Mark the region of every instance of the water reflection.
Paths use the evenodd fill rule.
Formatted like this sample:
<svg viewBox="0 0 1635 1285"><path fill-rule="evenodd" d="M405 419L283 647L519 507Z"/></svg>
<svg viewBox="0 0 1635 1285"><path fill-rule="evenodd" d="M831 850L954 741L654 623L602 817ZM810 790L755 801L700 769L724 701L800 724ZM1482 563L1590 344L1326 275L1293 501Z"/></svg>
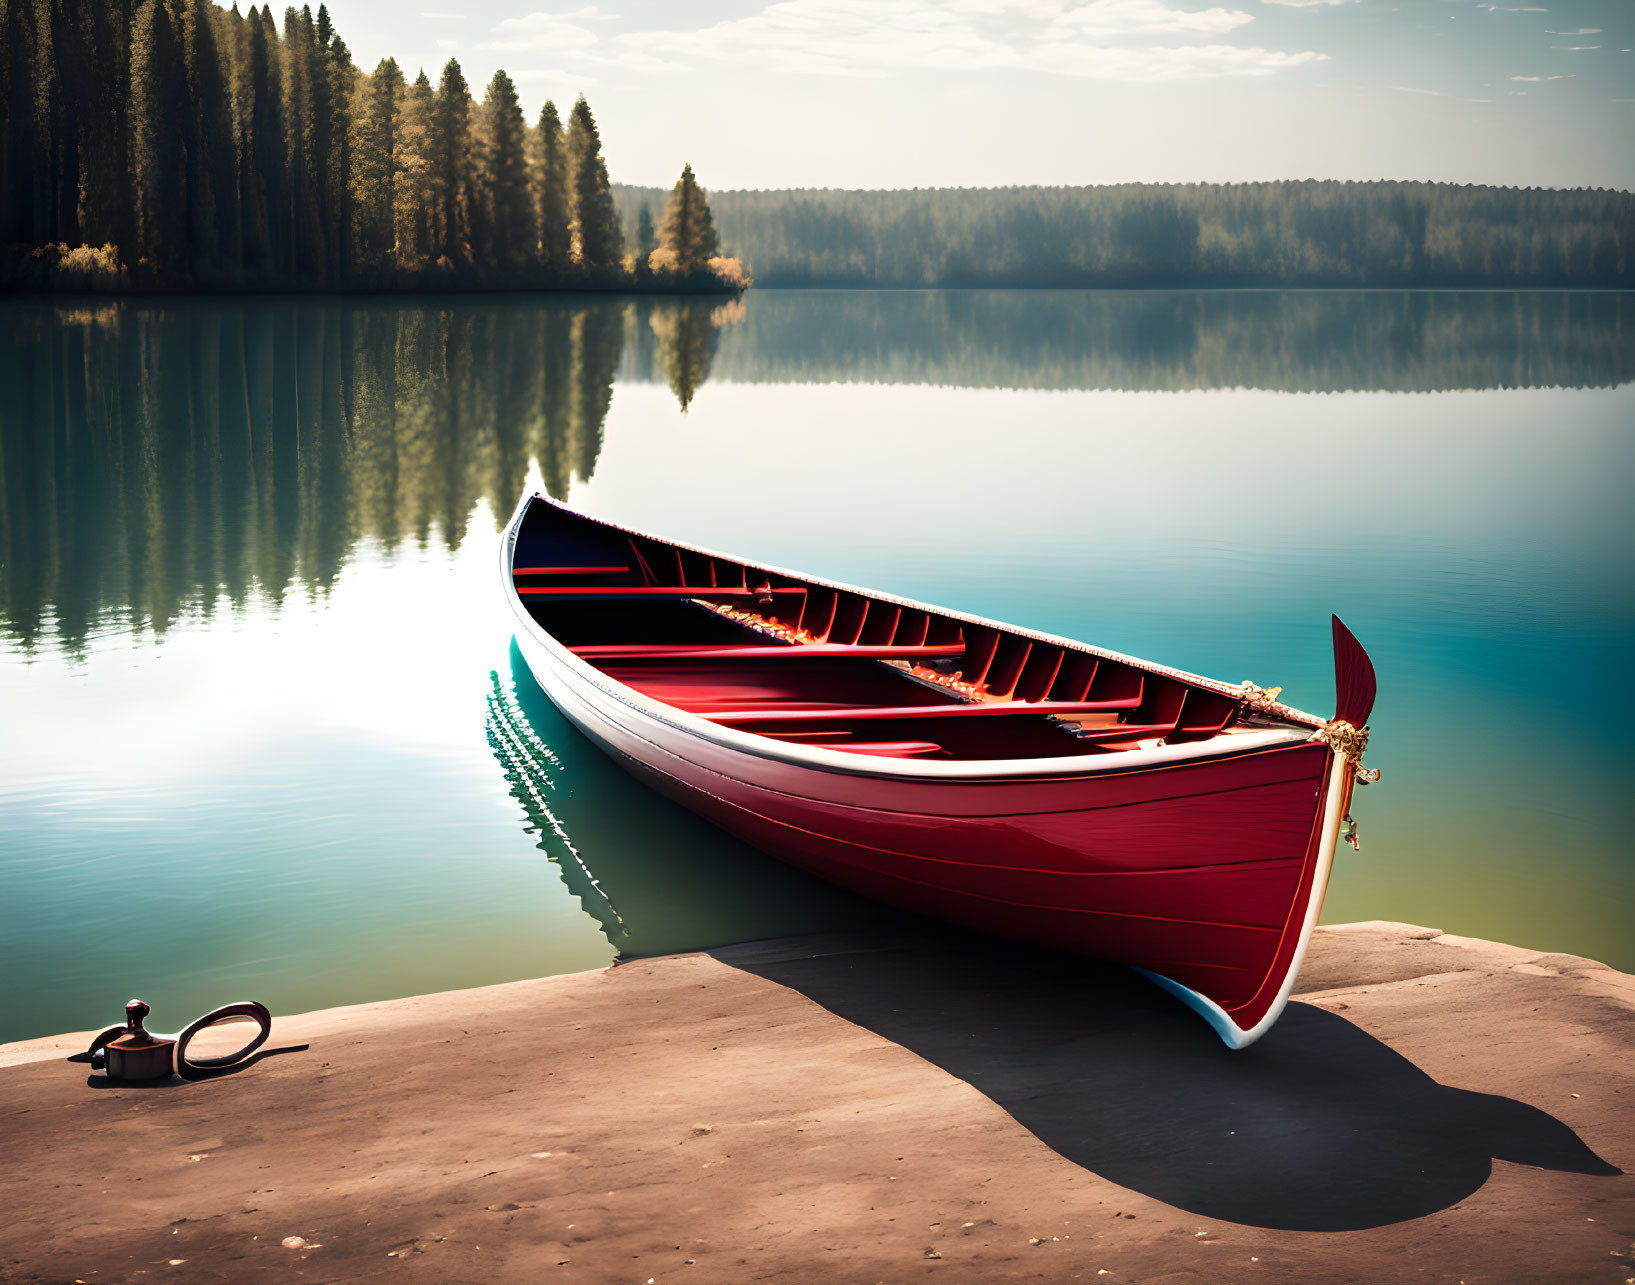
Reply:
<svg viewBox="0 0 1635 1285"><path fill-rule="evenodd" d="M714 376L734 381L927 383L963 387L1165 391L1247 387L1283 391L1420 391L1491 388L1611 386L1635 378L1635 295L1614 292L1158 291L755 291L748 299L744 321L723 345Z"/></svg>
<svg viewBox="0 0 1635 1285"><path fill-rule="evenodd" d="M893 913L765 857L632 779L592 746L545 698L513 643L508 681L493 673L488 697L487 740L540 848L557 868L567 889L600 926L620 958L650 957L746 940L825 931L894 919Z"/></svg>
<svg viewBox="0 0 1635 1285"><path fill-rule="evenodd" d="M360 537L391 547L406 536L458 548L476 501L507 514L533 461L553 495L595 474L615 382L665 381L685 411L707 380L932 382L968 386L1152 389L1415 389L1615 384L1635 377L1635 299L1626 294L954 292L763 292L746 301L562 298L419 304L272 300L6 304L0 381L8 393L0 416L0 618L29 647L51 617L64 644L77 649L100 622L165 628L186 613L206 615L258 592L276 602L296 583L322 593Z"/></svg>
<svg viewBox="0 0 1635 1285"><path fill-rule="evenodd" d="M653 310L649 318L651 330L657 341L656 356L667 376L669 385L685 412L699 389L709 377L722 327L743 320L747 314L747 305L740 299L722 303L706 300L688 300L675 307Z"/></svg>
<svg viewBox="0 0 1635 1285"><path fill-rule="evenodd" d="M0 971L36 981L0 1014L0 1039L102 1022L109 989L194 1012L220 1002L222 981L286 1010L597 966L608 958L824 927L838 895L749 852L627 778L566 726L514 664L488 536L528 483L653 530L1101 642L1223 676L1281 683L1316 707L1329 697L1326 612L1337 605L1372 648L1383 679L1374 751L1388 778L1362 816L1366 853L1336 874L1330 917L1405 919L1630 964L1620 773L1629 693L1615 681L1631 623L1630 296L1314 294L1124 295L751 293L740 306L582 297L390 300L221 299L0 303L0 866L13 900ZM60 945L117 931L133 915L165 924L165 946L110 973L106 956ZM1027 389L1369 388L1371 396L988 392L980 384ZM482 726L486 699L532 749L503 776ZM1573 387L1405 398L1396 389ZM554 866L518 834L518 801Z"/></svg>
<svg viewBox="0 0 1635 1285"><path fill-rule="evenodd" d="M656 363L685 406L708 375L716 330L736 317L686 301L577 300L539 304L415 306L283 301L6 306L0 383L8 392L0 420L0 619L25 646L32 646L51 615L63 645L76 650L100 624L145 624L160 632L186 614L206 615L259 593L277 603L294 583L324 592L360 538L393 548L406 537L459 548L476 501L508 514L534 461L553 494L593 475L627 336L660 338L634 347L647 366L632 375L652 380Z"/></svg>

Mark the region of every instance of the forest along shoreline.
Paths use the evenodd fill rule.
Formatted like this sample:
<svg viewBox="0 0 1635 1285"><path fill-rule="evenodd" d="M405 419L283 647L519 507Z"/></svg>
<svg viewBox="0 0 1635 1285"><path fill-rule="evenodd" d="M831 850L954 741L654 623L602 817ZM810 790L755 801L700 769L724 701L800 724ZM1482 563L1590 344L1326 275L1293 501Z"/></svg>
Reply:
<svg viewBox="0 0 1635 1285"><path fill-rule="evenodd" d="M628 237L616 214L596 120L581 94L564 123L550 100L530 127L512 79L500 69L477 103L456 59L448 59L435 90L423 69L410 83L391 57L361 73L324 6L286 9L281 37L268 4L241 14L201 0L131 6L83 5L59 16L14 4L0 16L8 49L0 101L0 285L36 289L151 290L247 290L610 289L733 293L750 284L738 261L720 254L707 202L689 165L684 167L658 225L648 204L638 208Z"/></svg>
<svg viewBox="0 0 1635 1285"><path fill-rule="evenodd" d="M411 80L391 57L360 70L324 5L285 9L281 32L268 4L242 13L202 0L159 0L145 5L11 6L0 14L8 54L0 81L0 289L126 291L275 291L614 290L647 293L736 293L752 283L781 287L1112 288L1635 288L1635 194L1605 189L1523 189L1425 182L1302 181L857 191L814 189L705 192L688 164L671 190L611 184L596 119L582 95L563 118L549 100L530 124L513 79L497 70L478 100L452 57L434 85L423 69Z"/></svg>
<svg viewBox="0 0 1635 1285"><path fill-rule="evenodd" d="M1388 922L1317 928L1288 1013L1253 1050L1231 1052L1192 1014L1128 970L967 938L798 938L646 960L590 972L282 1017L258 1058L228 1078L128 1088L60 1060L90 1036L0 1046L0 1075L11 1110L0 1144L0 1197L8 1211L10 1270L32 1279L127 1275L137 1260L202 1280L372 1277L386 1268L423 1280L531 1279L556 1267L639 1280L698 1267L700 1280L810 1279L816 1262L860 1279L895 1279L929 1266L953 1280L1144 1278L1177 1272L1220 1280L1328 1281L1391 1276L1405 1260L1422 1270L1533 1280L1582 1280L1627 1259L1635 1134L1627 1044L1635 978L1595 963Z"/></svg>

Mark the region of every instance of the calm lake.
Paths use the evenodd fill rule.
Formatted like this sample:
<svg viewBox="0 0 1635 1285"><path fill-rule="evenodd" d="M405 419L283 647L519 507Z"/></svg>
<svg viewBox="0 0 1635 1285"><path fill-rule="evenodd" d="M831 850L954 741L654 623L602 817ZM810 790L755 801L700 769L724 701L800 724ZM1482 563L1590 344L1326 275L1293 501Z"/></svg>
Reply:
<svg viewBox="0 0 1635 1285"><path fill-rule="evenodd" d="M690 542L1085 639L1231 681L1249 678L1320 714L1333 701L1328 612L1337 611L1371 650L1380 680L1369 760L1384 776L1355 801L1363 850L1341 849L1324 919L1399 919L1635 967L1635 860L1626 824L1635 585L1635 296L1610 294L752 292L738 303L571 297L0 301L0 1040L108 1024L139 994L166 1031L221 1002L257 997L279 1013L596 967L614 959L853 924L882 913L761 857L627 779L563 723L519 664L500 594L495 533L525 486Z"/></svg>

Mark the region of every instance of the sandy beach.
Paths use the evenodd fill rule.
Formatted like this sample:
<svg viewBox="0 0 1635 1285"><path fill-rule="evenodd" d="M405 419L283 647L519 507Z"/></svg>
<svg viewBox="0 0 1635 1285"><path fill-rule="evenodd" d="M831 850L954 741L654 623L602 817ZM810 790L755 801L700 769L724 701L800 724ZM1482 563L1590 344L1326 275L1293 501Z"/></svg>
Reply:
<svg viewBox="0 0 1635 1285"><path fill-rule="evenodd" d="M200 1082L120 1087L63 1060L88 1034L0 1046L1 1278L7 1281L838 1281L1558 1281L1627 1282L1635 1270L1635 978L1595 963L1385 922L1319 929L1288 1013L1259 1045L1233 1054L1191 1013L1127 970L960 938L803 938L623 964L609 970L279 1017L265 1050L240 1071Z"/></svg>

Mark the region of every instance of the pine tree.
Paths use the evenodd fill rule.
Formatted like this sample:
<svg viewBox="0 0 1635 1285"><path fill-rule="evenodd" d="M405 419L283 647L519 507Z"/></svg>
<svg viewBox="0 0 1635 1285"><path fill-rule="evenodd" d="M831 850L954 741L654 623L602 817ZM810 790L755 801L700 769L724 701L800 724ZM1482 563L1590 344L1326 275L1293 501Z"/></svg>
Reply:
<svg viewBox="0 0 1635 1285"><path fill-rule="evenodd" d="M58 63L58 42L52 29L50 6L36 1L26 7L24 44L28 65L23 81L28 93L16 122L26 137L24 239L35 242L49 242L57 239L60 202L64 180L63 145L66 106ZM21 8L27 0L10 0Z"/></svg>
<svg viewBox="0 0 1635 1285"><path fill-rule="evenodd" d="M360 266L373 275L389 267L395 242L396 128L404 86L402 74L394 60L388 58L381 61L371 76L359 86L353 116L353 189L356 226L356 249Z"/></svg>
<svg viewBox="0 0 1635 1285"><path fill-rule="evenodd" d="M32 202L33 85L32 32L24 0L0 0L0 245L31 240L30 213Z"/></svg>
<svg viewBox="0 0 1635 1285"><path fill-rule="evenodd" d="M136 17L132 32L131 75L132 174L134 187L137 258L147 260L148 272L172 280L185 273L189 265L184 259L187 201L185 148L189 127L185 101L175 91L186 79L181 45L165 0L147 0Z"/></svg>
<svg viewBox="0 0 1635 1285"><path fill-rule="evenodd" d="M659 232L659 246L653 266L674 272L683 277L692 277L705 271L709 260L717 254L718 243L708 203L688 163L675 185L664 213Z"/></svg>
<svg viewBox="0 0 1635 1285"><path fill-rule="evenodd" d="M288 176L288 208L285 215L289 229L293 275L309 283L319 279L325 263L325 234L319 204L322 185L318 163L328 140L318 138L318 113L315 97L327 94L327 83L315 90L317 42L309 8L298 11L290 7L285 10L283 49L285 150Z"/></svg>
<svg viewBox="0 0 1635 1285"><path fill-rule="evenodd" d="M130 183L129 77L131 0L108 0L87 5L88 41L92 48L93 96L82 118L81 148L83 156L81 191L82 237L89 243L129 246L133 235Z"/></svg>
<svg viewBox="0 0 1635 1285"><path fill-rule="evenodd" d="M527 129L517 94L511 79L502 70L496 72L487 89L483 106L483 194L487 218L478 259L489 269L531 261L536 240L534 215L530 200L526 149Z"/></svg>
<svg viewBox="0 0 1635 1285"><path fill-rule="evenodd" d="M332 152L335 144L333 88L330 73L330 42L333 32L325 6L320 4L316 20L309 17L307 8L303 6L302 34L305 41L306 77L308 100L307 134L308 180L314 217L313 265L320 283L333 282L337 246L334 192L332 188Z"/></svg>
<svg viewBox="0 0 1635 1285"><path fill-rule="evenodd" d="M468 216L471 97L458 61L451 58L446 64L432 106L429 132L430 174L435 216L432 251L435 257L446 259L453 265L468 262L469 232Z"/></svg>
<svg viewBox="0 0 1635 1285"><path fill-rule="evenodd" d="M52 64L50 86L54 100L50 105L51 178L50 217L53 238L71 245L83 244L85 234L81 217L86 178L85 167L92 133L99 75L92 29L97 0L56 0L40 7L41 32L49 28Z"/></svg>
<svg viewBox="0 0 1635 1285"><path fill-rule="evenodd" d="M237 268L241 257L241 237L231 100L213 25L210 0L190 0L184 14L186 81L171 92L188 92L189 127L186 147L188 202L188 260L193 269L209 274Z"/></svg>
<svg viewBox="0 0 1635 1285"><path fill-rule="evenodd" d="M657 247L657 241L650 203L644 200L639 206L635 237L635 266L638 277L650 274L650 256Z"/></svg>
<svg viewBox="0 0 1635 1285"><path fill-rule="evenodd" d="M535 200L538 218L539 263L551 279L561 279L571 264L571 204L568 186L568 156L565 135L554 104L548 99L542 110L536 133Z"/></svg>
<svg viewBox="0 0 1635 1285"><path fill-rule="evenodd" d="M598 274L610 273L619 266L623 255L622 235L600 146L599 132L587 102L581 94L572 109L567 137L574 257L582 267Z"/></svg>
<svg viewBox="0 0 1635 1285"><path fill-rule="evenodd" d="M258 11L252 8L246 23L247 56L241 113L244 220L246 265L255 271L288 274L293 267L290 214L291 205L284 131L282 57L276 29L268 4Z"/></svg>
<svg viewBox="0 0 1635 1285"><path fill-rule="evenodd" d="M351 179L352 159L351 111L358 73L351 60L349 50L338 33L333 33L326 48L319 47L328 82L328 146L323 167L326 213L329 220L329 280L331 284L343 284L351 278L355 258ZM327 11L321 5L319 14L327 19Z"/></svg>
<svg viewBox="0 0 1635 1285"><path fill-rule="evenodd" d="M395 260L399 267L421 269L431 257L434 220L431 169L430 126L435 96L425 72L421 70L414 82L401 98L394 133L395 148L394 217Z"/></svg>

